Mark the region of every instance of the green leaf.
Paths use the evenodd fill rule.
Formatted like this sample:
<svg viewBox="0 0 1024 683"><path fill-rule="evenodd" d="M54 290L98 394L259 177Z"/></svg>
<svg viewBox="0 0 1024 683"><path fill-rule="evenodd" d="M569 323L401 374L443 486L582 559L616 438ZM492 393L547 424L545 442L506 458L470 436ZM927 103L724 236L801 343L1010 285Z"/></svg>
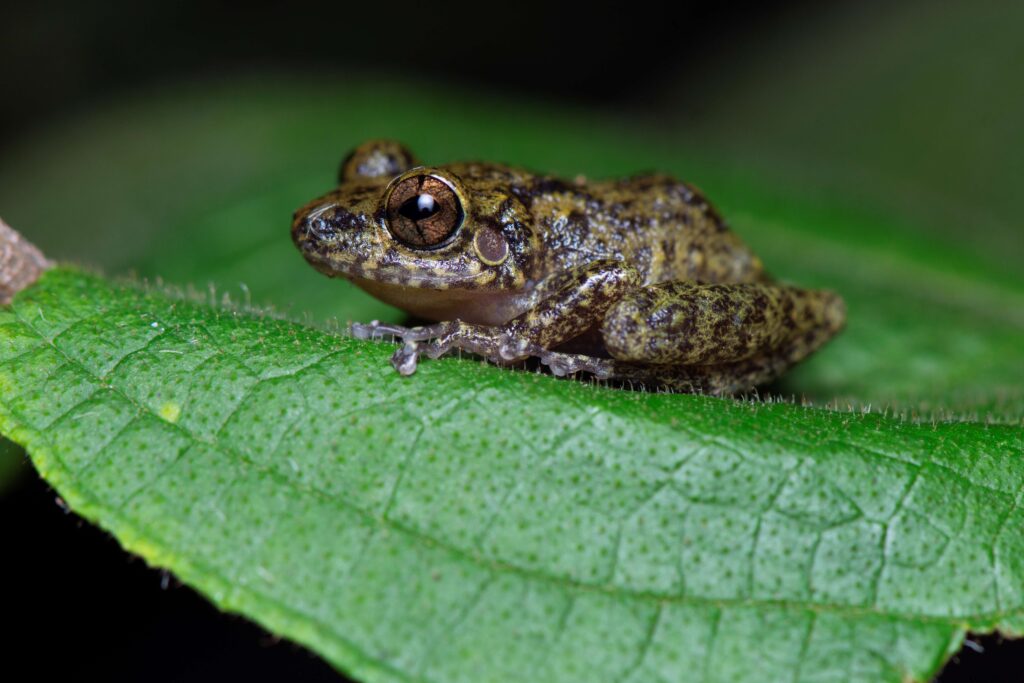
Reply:
<svg viewBox="0 0 1024 683"><path fill-rule="evenodd" d="M1019 429L984 424L1020 425L1024 411L1024 298L1019 89L1005 87L1022 69L1015 21L965 5L930 13L898 8L880 25L873 14L834 12L811 26L798 19L756 39L736 73L681 74L678 110L656 110L670 90L643 102L645 118L684 123L685 146L663 125L645 139L634 120L594 120L587 112L481 98L477 92L309 77L226 82L147 92L48 127L0 157L0 212L58 257L206 288L276 305L296 316L398 319L399 314L344 284L319 277L296 256L285 235L291 209L327 189L343 152L369 135L404 138L426 161L496 158L565 175L615 176L648 169L667 170L703 186L779 277L840 289L851 305L850 329L774 389L824 403L875 410L887 417L828 413L789 406L614 393L450 361L427 364L405 385L386 370L387 349L121 289L59 272L20 302L17 314L55 345L51 352L19 318L0 313L0 354L39 353L1 364L0 393L5 430L30 444L36 462L74 506L152 562L170 567L225 608L236 609L373 679L372 656L393 667L376 678L421 677L487 680L473 662L506 669L516 681L578 658L602 671L561 676L565 679L615 677L615 662L648 643L635 680L772 678L781 668L795 680L879 680L930 676L968 628L1020 632ZM289 401L328 386L323 395L341 402L318 422ZM608 528L622 529L616 571L590 578L586 570L607 560ZM135 335L138 316L185 322L151 340ZM279 337L291 333L328 356L317 363L283 349ZM145 341L150 347L135 352L99 384L93 374ZM483 519L496 530L492 545L473 544ZM84 320L100 309L130 311L125 318ZM121 437L101 428L132 418ZM390 505L380 500L400 476L402 484ZM869 198L877 213L847 206ZM877 586L873 601L863 600L866 580ZM476 610L458 601L475 588ZM390 551L413 562L392 566Z"/></svg>
<svg viewBox="0 0 1024 683"><path fill-rule="evenodd" d="M25 446L42 474L78 513L108 529L130 550L175 573L222 608L242 612L276 632L306 644L344 670L366 681L429 681L922 680L932 675L972 629L1018 632L1024 622L1024 467L1021 428L972 422L921 424L875 414L833 412L794 405L621 391L453 359L424 364L413 378L401 378L386 364L390 348L251 313L227 310L58 268L0 311L0 430Z"/></svg>

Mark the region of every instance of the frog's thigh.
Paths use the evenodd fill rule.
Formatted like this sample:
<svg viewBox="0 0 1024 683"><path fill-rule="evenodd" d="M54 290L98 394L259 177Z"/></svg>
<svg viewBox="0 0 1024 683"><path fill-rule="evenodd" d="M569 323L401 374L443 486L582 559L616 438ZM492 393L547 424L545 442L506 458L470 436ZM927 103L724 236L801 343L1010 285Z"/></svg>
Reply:
<svg viewBox="0 0 1024 683"><path fill-rule="evenodd" d="M649 286L633 292L609 309L601 329L605 345L611 355L620 360L672 365L702 365L737 362L781 347L808 324L813 325L816 319L803 301L805 290L760 283L705 285L686 282L667 282Z"/></svg>
<svg viewBox="0 0 1024 683"><path fill-rule="evenodd" d="M574 338L600 323L610 307L640 286L641 279L636 270L617 261L608 260L590 263L553 276L549 282L542 282L539 286L541 296L532 308L505 324L503 332L512 338L526 341L548 348Z"/></svg>

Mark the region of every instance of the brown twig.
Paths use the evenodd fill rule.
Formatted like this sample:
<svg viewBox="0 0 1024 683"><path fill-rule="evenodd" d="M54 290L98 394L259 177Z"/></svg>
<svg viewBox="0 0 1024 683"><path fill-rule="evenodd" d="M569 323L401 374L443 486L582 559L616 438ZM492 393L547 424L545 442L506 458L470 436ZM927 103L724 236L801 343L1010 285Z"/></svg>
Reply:
<svg viewBox="0 0 1024 683"><path fill-rule="evenodd" d="M43 256L42 252L13 229L0 218L0 305L9 304L14 295L37 280L44 270L54 265Z"/></svg>

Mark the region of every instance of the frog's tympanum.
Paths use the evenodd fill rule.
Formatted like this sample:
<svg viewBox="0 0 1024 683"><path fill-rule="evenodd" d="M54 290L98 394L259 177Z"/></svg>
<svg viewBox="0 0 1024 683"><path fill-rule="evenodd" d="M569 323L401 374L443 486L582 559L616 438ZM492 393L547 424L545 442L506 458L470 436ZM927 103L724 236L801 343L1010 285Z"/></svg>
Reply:
<svg viewBox="0 0 1024 683"><path fill-rule="evenodd" d="M358 337L394 335L404 340L391 361L402 375L414 373L420 354L433 358L460 348L502 365L537 357L557 375L585 372L600 377L717 394L744 391L777 377L840 331L846 318L843 302L835 293L778 284L764 272L761 261L726 225L698 188L660 174L605 181L562 180L495 163L459 163L423 167L405 147L390 141L370 141L353 150L341 165L339 187L297 211L292 227L292 239L308 261L325 275L346 277L379 299L436 324L410 328L376 323L352 326Z"/></svg>

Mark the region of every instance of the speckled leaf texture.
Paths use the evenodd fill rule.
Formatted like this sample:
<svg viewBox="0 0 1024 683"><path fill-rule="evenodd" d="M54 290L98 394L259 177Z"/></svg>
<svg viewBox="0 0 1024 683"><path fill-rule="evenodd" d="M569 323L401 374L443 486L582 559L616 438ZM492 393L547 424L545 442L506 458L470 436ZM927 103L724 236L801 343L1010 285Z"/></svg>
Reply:
<svg viewBox="0 0 1024 683"><path fill-rule="evenodd" d="M171 571L225 609L237 611L309 647L361 681L483 682L488 681L894 681L927 679L961 643L967 629L1018 631L1024 614L1024 465L1019 427L972 422L919 424L876 414L834 412L792 405L620 391L454 359L424 364L412 380L399 377L386 363L390 348L265 316L221 308L57 268L0 312L0 430L27 448L41 473L78 513L111 531L126 548Z"/></svg>

